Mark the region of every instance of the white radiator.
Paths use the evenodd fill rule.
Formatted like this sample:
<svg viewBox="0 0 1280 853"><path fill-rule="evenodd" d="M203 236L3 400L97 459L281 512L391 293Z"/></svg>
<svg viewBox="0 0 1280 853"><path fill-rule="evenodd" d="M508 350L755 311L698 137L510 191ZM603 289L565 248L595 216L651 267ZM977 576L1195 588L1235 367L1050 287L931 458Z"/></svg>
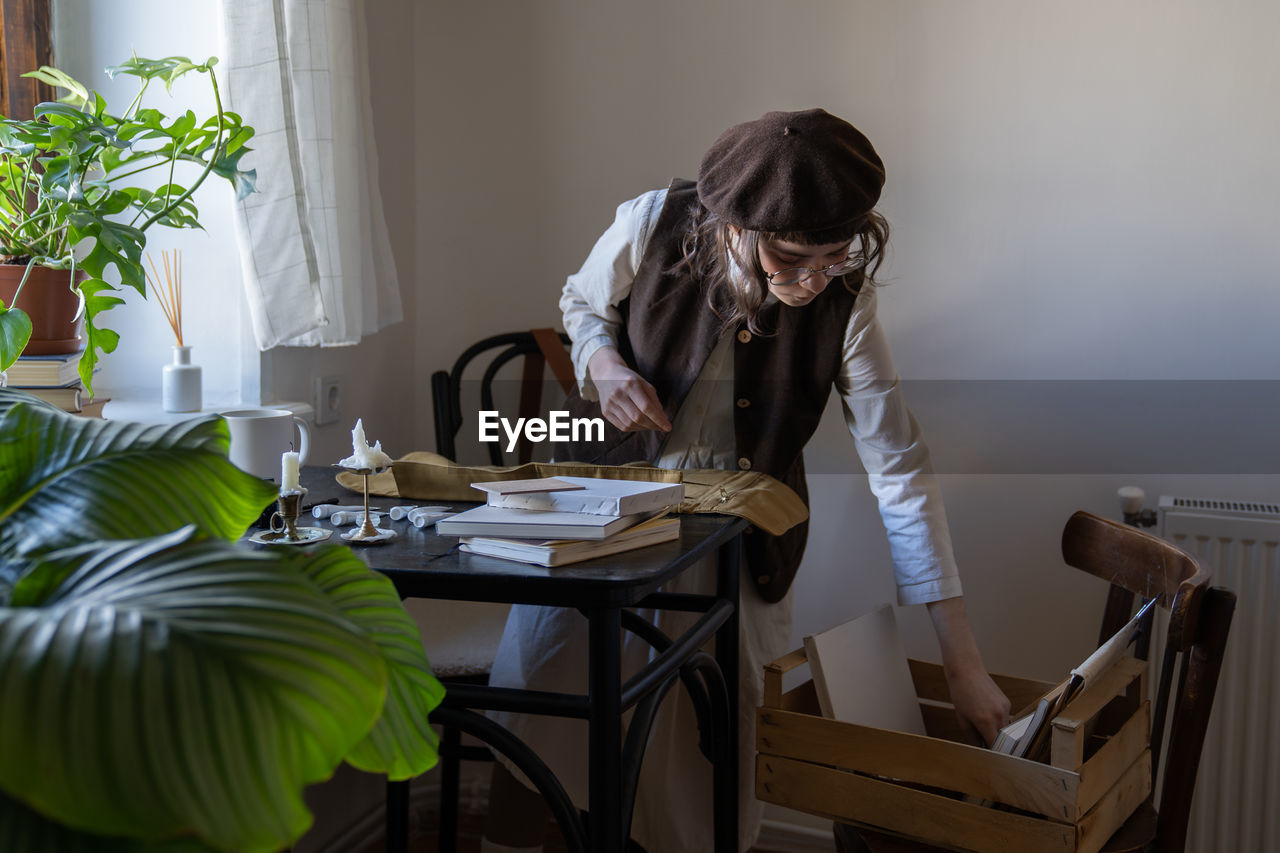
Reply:
<svg viewBox="0 0 1280 853"><path fill-rule="evenodd" d="M1238 599L1197 779L1187 844L1187 853L1273 853L1280 850L1280 653L1280 505L1161 496L1157 515L1161 536L1194 555L1213 572L1212 585L1226 587L1237 594ZM1162 643L1152 643L1151 659L1157 666L1163 653Z"/></svg>

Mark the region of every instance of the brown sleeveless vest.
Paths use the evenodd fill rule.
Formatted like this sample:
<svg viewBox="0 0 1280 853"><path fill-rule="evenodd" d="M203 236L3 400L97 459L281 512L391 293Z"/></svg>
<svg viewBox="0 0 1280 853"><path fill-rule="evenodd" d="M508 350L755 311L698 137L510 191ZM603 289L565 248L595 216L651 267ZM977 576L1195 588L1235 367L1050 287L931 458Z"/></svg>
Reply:
<svg viewBox="0 0 1280 853"><path fill-rule="evenodd" d="M839 279L808 305L796 309L776 303L763 310L760 325L777 333L765 336L752 334L743 322L734 331L735 450L740 468L761 471L787 484L808 503L802 449L816 430L841 365L843 339L856 297ZM679 179L673 182L642 259L630 295L620 306L624 332L618 348L625 361L652 385L672 421L718 339L722 320L708 307L702 285L675 267L681 258L681 239L688 230L698 203L694 182ZM744 544L743 557L760 596L769 603L780 600L792 582L804 550L808 521L775 538L752 527ZM623 433L606 423L604 441L556 447L556 458L605 464L656 460L666 434L650 431ZM599 404L583 401L575 390L567 404L574 417L600 417ZM861 285L861 272L852 283Z"/></svg>

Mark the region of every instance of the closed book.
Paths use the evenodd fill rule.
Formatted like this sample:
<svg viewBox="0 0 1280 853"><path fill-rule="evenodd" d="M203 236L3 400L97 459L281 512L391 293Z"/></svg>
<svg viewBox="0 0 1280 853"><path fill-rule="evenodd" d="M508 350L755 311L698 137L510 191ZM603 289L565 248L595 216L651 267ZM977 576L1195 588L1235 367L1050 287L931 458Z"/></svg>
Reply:
<svg viewBox="0 0 1280 853"><path fill-rule="evenodd" d="M532 540L473 536L462 538L461 551L551 567L560 566L633 550L659 543L678 539L680 530L679 518L667 516L647 520L604 540Z"/></svg>
<svg viewBox="0 0 1280 853"><path fill-rule="evenodd" d="M78 385L59 388L45 388L39 387L18 389L37 397L67 412L76 413L81 411L82 393L82 388Z"/></svg>
<svg viewBox="0 0 1280 853"><path fill-rule="evenodd" d="M648 513L615 517L568 512L528 510L483 505L436 522L436 531L443 535L466 536L495 536L540 539L585 539L600 540L633 526L647 518Z"/></svg>
<svg viewBox="0 0 1280 853"><path fill-rule="evenodd" d="M566 483L571 488L542 491L527 490L512 492L505 490L501 481L495 482L473 483L472 487L486 492L488 505L494 506L549 511L562 511L615 516L655 511L680 503L684 494L683 483L660 483L621 479L559 476L550 481Z"/></svg>
<svg viewBox="0 0 1280 853"><path fill-rule="evenodd" d="M1048 723L1048 714L1055 705L1050 697L1042 697L1033 712L1025 714L999 730L997 737L990 747L993 751L1024 758L1041 728Z"/></svg>
<svg viewBox="0 0 1280 853"><path fill-rule="evenodd" d="M59 355L21 356L6 372L10 386L39 386L54 387L67 385L78 379L78 366L83 352Z"/></svg>
<svg viewBox="0 0 1280 853"><path fill-rule="evenodd" d="M82 409L74 414L84 417L102 418L104 408L106 403L110 402L110 398L100 397L96 397L91 401L85 402L82 397Z"/></svg>

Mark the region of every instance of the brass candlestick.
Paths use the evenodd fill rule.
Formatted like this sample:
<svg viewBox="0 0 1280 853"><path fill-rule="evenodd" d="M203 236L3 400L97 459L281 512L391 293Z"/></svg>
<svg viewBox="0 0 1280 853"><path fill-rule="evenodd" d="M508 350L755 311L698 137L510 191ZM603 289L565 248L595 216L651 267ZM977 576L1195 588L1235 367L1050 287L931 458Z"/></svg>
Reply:
<svg viewBox="0 0 1280 853"><path fill-rule="evenodd" d="M306 493L305 488L281 494L277 497L277 510L270 518L270 529L272 533L282 535L285 540L292 542L299 542L302 538L297 531L297 521L300 515L302 500Z"/></svg>
<svg viewBox="0 0 1280 853"><path fill-rule="evenodd" d="M306 545L324 541L330 537L330 531L319 527L298 526L298 520L302 512L302 503L307 491L304 487L277 494L277 510L271 516L268 523L269 530L257 532L249 537L250 541L259 544L288 545Z"/></svg>
<svg viewBox="0 0 1280 853"><path fill-rule="evenodd" d="M382 473L389 470L389 466L378 468L354 468L343 466L336 466L362 477L363 487L363 522L359 528L343 534L341 538L350 543L377 544L387 542L396 537L395 530L375 528L371 520L369 502L369 476Z"/></svg>

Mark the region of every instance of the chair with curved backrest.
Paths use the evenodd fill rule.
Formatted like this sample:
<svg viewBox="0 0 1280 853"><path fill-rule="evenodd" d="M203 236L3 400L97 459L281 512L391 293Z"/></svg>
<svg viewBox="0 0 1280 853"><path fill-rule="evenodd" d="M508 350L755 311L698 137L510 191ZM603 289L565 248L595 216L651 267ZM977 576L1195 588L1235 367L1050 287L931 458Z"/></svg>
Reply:
<svg viewBox="0 0 1280 853"><path fill-rule="evenodd" d="M545 367L549 367L566 394L575 382L572 364L564 347L570 343L568 336L548 328L490 336L468 347L449 370L432 374L432 391L437 453L451 460L457 461L459 431L468 419L463 413L463 386L479 382L479 409L499 410L505 395L494 392L500 370L513 360L522 358L518 411L520 417L538 416L542 408ZM424 644L437 676L445 683L486 684L506 620L507 606L470 602L448 602L446 608L433 601L409 601L405 604L422 628ZM439 846L441 853L456 850L457 819L461 760L492 760L488 748L464 746L456 729L442 726L440 749L441 776ZM489 463L496 465L529 462L533 448L524 440L518 445L515 459L504 459L503 443L487 444ZM480 380L466 378L483 363Z"/></svg>
<svg viewBox="0 0 1280 853"><path fill-rule="evenodd" d="M431 378L437 453L457 462L457 437L465 420L462 405L462 391L465 384L478 381L480 410L498 410L495 388L500 370L512 360L523 357L519 393L518 416L527 418L539 414L543 403L544 367L549 367L564 393L568 394L575 384L573 364L564 347L571 343L568 335L549 329L535 329L530 331L502 334L480 340L465 350L449 371L436 371ZM486 444L491 465L511 464L512 460L503 458L503 441ZM483 357L489 358L479 380L467 380L466 375L473 362ZM517 449L518 455L514 461L522 464L531 460L532 446L522 439Z"/></svg>
<svg viewBox="0 0 1280 853"><path fill-rule="evenodd" d="M1178 853L1184 849L1195 779L1237 596L1225 589L1210 587L1211 573L1191 555L1162 539L1134 528L1082 511L1072 515L1062 534L1062 552L1066 564L1105 580L1111 585L1101 635L1104 640L1120 629L1130 617L1135 597L1160 597L1159 605L1169 609L1164 659L1154 703L1151 735L1152 773L1155 780L1161 761L1165 768L1157 807L1149 798L1109 840L1102 850L1112 852L1143 850ZM868 827L836 824L837 848L843 853L899 853L944 849L911 841ZM1164 734L1166 714L1171 708L1171 720L1167 739ZM1145 655L1145 643L1138 648Z"/></svg>

